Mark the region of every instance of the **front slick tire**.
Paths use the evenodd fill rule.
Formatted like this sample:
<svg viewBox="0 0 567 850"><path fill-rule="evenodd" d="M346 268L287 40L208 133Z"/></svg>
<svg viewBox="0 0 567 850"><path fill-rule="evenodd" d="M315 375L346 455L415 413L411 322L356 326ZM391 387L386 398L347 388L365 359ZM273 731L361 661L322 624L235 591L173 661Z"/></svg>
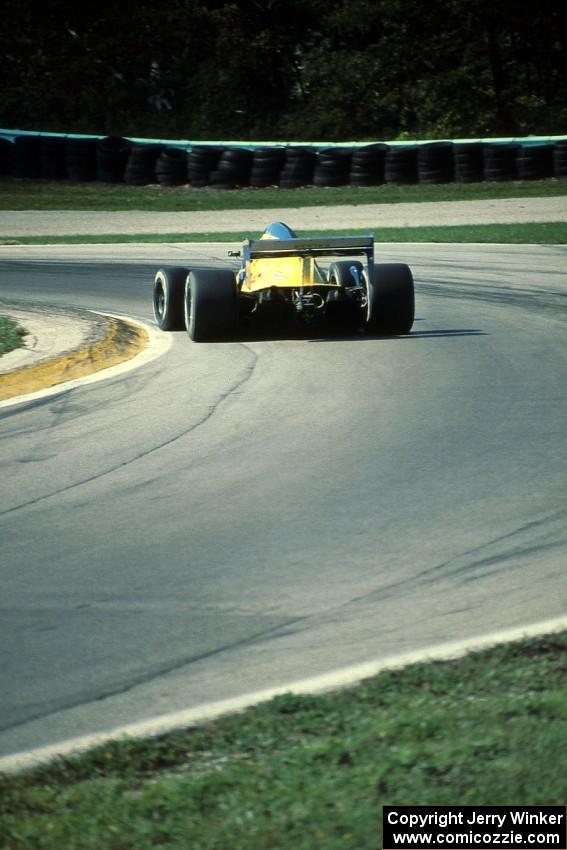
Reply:
<svg viewBox="0 0 567 850"><path fill-rule="evenodd" d="M164 331L184 330L184 297L185 283L189 269L180 267L160 268L155 276L153 290L153 309L156 322L160 329Z"/></svg>
<svg viewBox="0 0 567 850"><path fill-rule="evenodd" d="M188 334L193 341L202 342L223 339L235 332L238 322L238 302L235 275L231 270L205 269L193 270L188 276L185 287L185 321Z"/></svg>
<svg viewBox="0 0 567 850"><path fill-rule="evenodd" d="M371 278L367 284L367 305L365 321L366 332L382 335L404 335L410 332L414 321L415 305L413 276L409 267L405 264L375 264Z"/></svg>

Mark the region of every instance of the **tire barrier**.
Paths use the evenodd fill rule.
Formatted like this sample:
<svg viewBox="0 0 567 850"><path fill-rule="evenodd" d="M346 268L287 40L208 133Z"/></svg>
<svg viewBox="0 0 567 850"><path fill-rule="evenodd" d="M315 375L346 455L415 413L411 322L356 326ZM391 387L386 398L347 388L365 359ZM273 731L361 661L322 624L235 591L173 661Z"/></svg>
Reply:
<svg viewBox="0 0 567 850"><path fill-rule="evenodd" d="M157 159L155 168L157 180L160 185L169 186L185 185L188 181L188 170L187 155L185 149L167 147L162 150Z"/></svg>
<svg viewBox="0 0 567 850"><path fill-rule="evenodd" d="M188 179L191 186L196 187L204 187L210 185L210 174L216 167L223 149L218 146L204 146L193 146L187 156L188 164Z"/></svg>
<svg viewBox="0 0 567 850"><path fill-rule="evenodd" d="M113 136L109 136L98 140L96 155L98 180L107 183L119 183L124 181L126 168L132 147L129 141L121 137Z"/></svg>
<svg viewBox="0 0 567 850"><path fill-rule="evenodd" d="M418 145L408 145L400 147L392 147L387 151L385 159L385 182L399 184L412 184L418 182Z"/></svg>
<svg viewBox="0 0 567 850"><path fill-rule="evenodd" d="M517 144L496 144L494 145L485 145L483 151L483 177L485 181L503 181L515 179L517 175L516 159L519 147Z"/></svg>
<svg viewBox="0 0 567 850"><path fill-rule="evenodd" d="M96 160L98 140L94 139L87 138L83 139L66 139L66 163L67 175L69 179L75 182L87 182L94 181L98 178L97 167L97 158Z"/></svg>
<svg viewBox="0 0 567 850"><path fill-rule="evenodd" d="M41 178L48 180L57 180L67 178L66 139L59 137L42 137L40 147L40 156Z"/></svg>
<svg viewBox="0 0 567 850"><path fill-rule="evenodd" d="M552 177L553 173L553 145L534 145L524 148L520 148L517 153L516 162L517 176L521 180L543 179Z"/></svg>
<svg viewBox="0 0 567 850"><path fill-rule="evenodd" d="M567 177L567 140L565 141L560 141L554 145L553 154L553 176L557 178L563 178Z"/></svg>
<svg viewBox="0 0 567 850"><path fill-rule="evenodd" d="M385 180L385 159L389 146L383 143L377 143L354 149L352 157L349 178L350 185L363 187L383 184Z"/></svg>
<svg viewBox="0 0 567 850"><path fill-rule="evenodd" d="M0 175L4 176L10 173L13 155L13 151L14 143L6 139L0 138Z"/></svg>
<svg viewBox="0 0 567 850"><path fill-rule="evenodd" d="M254 150L250 175L250 186L256 188L274 187L278 186L286 155L284 146L279 147L259 147Z"/></svg>
<svg viewBox="0 0 567 850"><path fill-rule="evenodd" d="M453 148L454 154L454 174L455 182L462 183L467 183L482 182L484 162L483 155L483 143L479 142L469 142L467 143L455 143Z"/></svg>
<svg viewBox="0 0 567 850"><path fill-rule="evenodd" d="M18 178L39 178L41 175L41 136L30 135L28 136L20 136L16 138L13 145L11 171L12 175Z"/></svg>
<svg viewBox="0 0 567 850"><path fill-rule="evenodd" d="M308 185L312 185L317 156L314 150L306 147L295 147L293 146L286 149L284 165L281 172L280 177L279 184L281 188L297 188Z"/></svg>
<svg viewBox="0 0 567 850"><path fill-rule="evenodd" d="M219 189L233 189L248 186L250 183L250 176L253 158L253 151L248 149L240 148L225 148L220 157L216 168L210 174L210 184Z"/></svg>
<svg viewBox="0 0 567 850"><path fill-rule="evenodd" d="M125 170L125 182L130 185L145 185L157 183L156 170L156 163L163 146L152 144L140 144L132 146Z"/></svg>
<svg viewBox="0 0 567 850"><path fill-rule="evenodd" d="M352 149L329 148L321 150L318 154L313 176L313 184L318 187L336 187L348 185L353 152Z"/></svg>
<svg viewBox="0 0 567 850"><path fill-rule="evenodd" d="M306 186L327 187L341 186L364 187L392 184L468 183L513 180L534 180L567 177L567 139L550 139L482 141L435 142L321 146L280 144L242 147L237 144L197 144L136 140L113 136L101 138L28 133L20 136L14 131L9 140L0 136L0 175L28 179L117 182L139 185L210 187L220 189L280 187L286 189Z"/></svg>
<svg viewBox="0 0 567 850"><path fill-rule="evenodd" d="M418 182L421 184L436 184L454 182L454 164L453 143L449 142L434 142L424 144L418 147L417 164L418 162Z"/></svg>

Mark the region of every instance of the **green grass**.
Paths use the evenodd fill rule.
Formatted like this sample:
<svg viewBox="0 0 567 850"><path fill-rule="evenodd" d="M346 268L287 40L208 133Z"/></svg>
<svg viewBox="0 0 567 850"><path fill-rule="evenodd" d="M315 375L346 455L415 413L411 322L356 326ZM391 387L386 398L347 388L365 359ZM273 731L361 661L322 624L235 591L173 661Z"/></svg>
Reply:
<svg viewBox="0 0 567 850"><path fill-rule="evenodd" d="M22 346L24 337L26 332L12 318L0 315L0 356Z"/></svg>
<svg viewBox="0 0 567 850"><path fill-rule="evenodd" d="M1 178L0 183L0 210L140 210L173 211L250 209L281 207L316 206L463 200L488 200L499 198L567 196L567 180L516 181L492 183L426 185L324 188L305 187L292 190L278 189L245 189L226 191L211 189L194 189L186 187L132 186L121 184L114 185L99 183L74 184L63 181L52 182Z"/></svg>
<svg viewBox="0 0 567 850"><path fill-rule="evenodd" d="M471 654L461 660L416 665L382 674L351 689L323 696L283 696L246 712L154 740L126 741L109 745L77 758L0 781L0 828L4 850L51 848L55 850L148 850L156 847L198 850L375 850L379 845L380 804L563 805L567 797L567 632Z"/></svg>
<svg viewBox="0 0 567 850"><path fill-rule="evenodd" d="M391 242L408 243L428 242L449 243L567 244L567 222L547 222L545 223L500 224L389 228L381 228L374 231L375 241L385 243ZM256 238L260 236L260 231L241 232L108 234L14 237L0 237L0 245L71 244L150 243L239 242L244 237ZM370 229L360 230L333 230L301 231L301 236L332 236L366 234Z"/></svg>

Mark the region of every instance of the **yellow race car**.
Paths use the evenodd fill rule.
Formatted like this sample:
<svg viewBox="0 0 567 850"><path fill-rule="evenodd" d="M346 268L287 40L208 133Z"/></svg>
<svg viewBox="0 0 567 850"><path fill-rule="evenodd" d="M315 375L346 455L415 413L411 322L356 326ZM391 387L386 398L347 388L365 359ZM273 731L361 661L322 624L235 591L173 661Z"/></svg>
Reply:
<svg viewBox="0 0 567 850"><path fill-rule="evenodd" d="M343 328L359 328L378 335L404 335L410 332L414 319L414 285L411 270L406 264L374 264L374 236L298 238L290 228L281 222L272 222L259 239L245 239L241 251L229 252L229 256L241 258L240 268L161 268L156 273L153 290L154 317L163 331L186 329L191 339L198 342L232 338L241 324L256 322L283 325L295 322L322 324L330 329ZM332 260L325 270L318 261L322 258Z"/></svg>

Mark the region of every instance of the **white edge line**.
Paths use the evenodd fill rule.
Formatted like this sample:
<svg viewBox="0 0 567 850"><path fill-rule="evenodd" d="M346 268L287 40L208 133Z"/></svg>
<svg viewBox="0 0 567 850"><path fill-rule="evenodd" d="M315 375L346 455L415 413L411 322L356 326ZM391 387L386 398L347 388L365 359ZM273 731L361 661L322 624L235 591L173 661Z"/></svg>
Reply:
<svg viewBox="0 0 567 850"><path fill-rule="evenodd" d="M470 652L485 649L500 644L562 631L567 628L567 615L530 625L511 628L472 638L440 644L426 649L359 664L313 677L223 700L117 727L107 732L84 735L51 745L20 752L0 758L0 773L14 773L45 764L59 757L76 755L103 744L126 738L152 737L214 719L226 714L235 713L283 694L316 694L358 683L385 670L399 668L415 663L457 659Z"/></svg>
<svg viewBox="0 0 567 850"><path fill-rule="evenodd" d="M23 395L0 401L0 409L21 405L66 392L77 387L108 379L140 367L149 363L168 351L172 344L172 335L163 333L150 325L125 315L89 310L92 313L122 320L145 330L149 339L148 343L141 352L130 359L118 364L98 370L90 375L57 384L47 388Z"/></svg>

